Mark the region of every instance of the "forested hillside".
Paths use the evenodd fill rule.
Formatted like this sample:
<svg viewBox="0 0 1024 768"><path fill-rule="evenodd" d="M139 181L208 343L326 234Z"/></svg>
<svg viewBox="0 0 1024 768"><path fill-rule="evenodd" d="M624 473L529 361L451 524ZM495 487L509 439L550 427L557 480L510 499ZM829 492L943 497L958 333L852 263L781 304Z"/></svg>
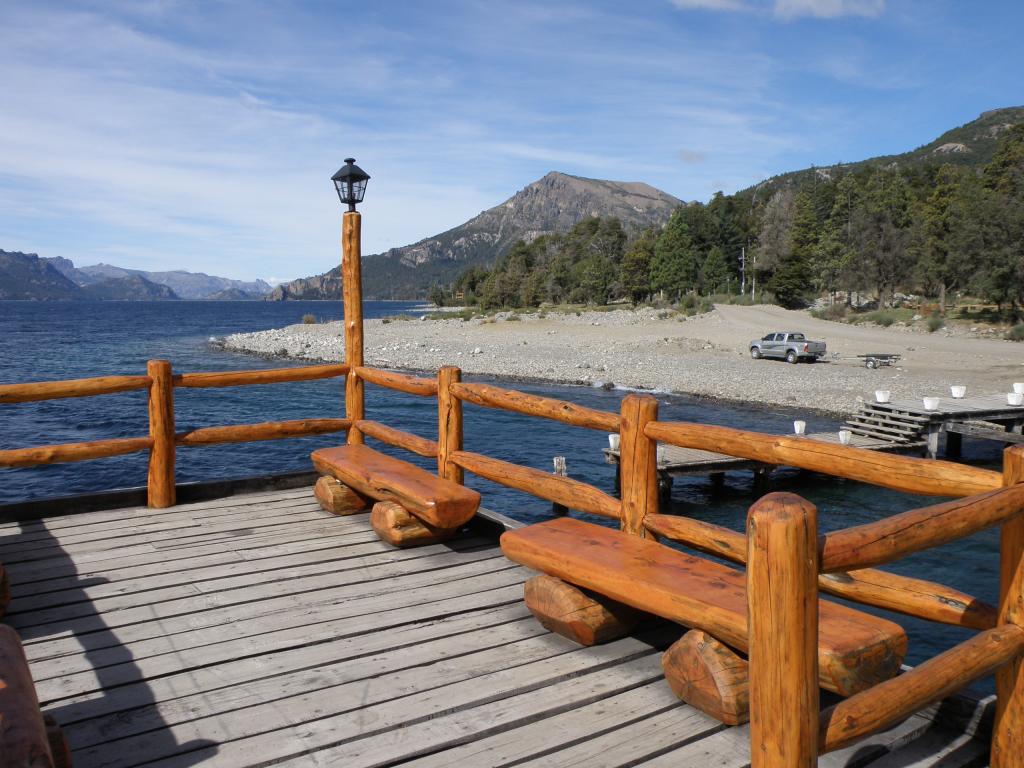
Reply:
<svg viewBox="0 0 1024 768"><path fill-rule="evenodd" d="M935 298L944 313L949 295L962 292L986 299L1019 318L1024 299L1024 109L997 110L905 156L784 175L732 195L716 194L709 203L681 205L664 227L654 227L629 240L616 219L583 220L571 232L518 243L489 270L475 268L463 273L451 288L435 286L434 298L450 300L453 296L488 307L525 306L568 301L600 303L621 297L641 301L657 295L673 301L687 294L738 293L742 260L745 256L747 290L755 280L786 307L802 306L816 297L867 293L885 307L899 291ZM953 134L971 143L941 141Z"/></svg>

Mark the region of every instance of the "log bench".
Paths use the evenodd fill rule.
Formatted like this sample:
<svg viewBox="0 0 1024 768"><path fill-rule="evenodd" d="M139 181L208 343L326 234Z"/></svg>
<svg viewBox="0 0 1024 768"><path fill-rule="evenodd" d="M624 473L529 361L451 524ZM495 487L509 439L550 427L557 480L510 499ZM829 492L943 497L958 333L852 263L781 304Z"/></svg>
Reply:
<svg viewBox="0 0 1024 768"><path fill-rule="evenodd" d="M430 543L448 538L476 514L481 498L478 492L433 474L408 462L386 455L364 445L353 444L314 451L311 456L315 468L322 474L332 477L358 495L377 501L371 515L371 523L381 538L396 546L412 546Z"/></svg>
<svg viewBox="0 0 1024 768"><path fill-rule="evenodd" d="M40 710L36 692L27 661L20 639L13 628L0 624L0 766L25 766L29 768L52 768L56 765L50 739L59 735L54 725L48 727ZM58 755L58 759L64 760L67 752L65 748L62 754Z"/></svg>
<svg viewBox="0 0 1024 768"><path fill-rule="evenodd" d="M580 605L588 599L588 592L706 633L708 641L719 641L745 654L748 647L746 574L724 565L678 551L646 539L571 518L562 518L505 532L500 541L506 558L581 588ZM819 605L819 682L822 687L847 697L898 674L907 646L907 635L898 624L823 599ZM681 640L665 655L665 671L693 669L705 674L717 667L745 676L745 664L722 661L722 651L735 655L730 649L706 648L705 636ZM717 717L716 706L696 696L687 699L686 690L700 694L691 681L684 681L673 689L690 703ZM554 632L567 623L563 617L555 621L541 619ZM607 622L615 607L604 603L600 620ZM735 692L738 683L734 678L723 687ZM534 596L532 609L547 610ZM580 640L571 631L561 633ZM584 615L578 608L574 616Z"/></svg>

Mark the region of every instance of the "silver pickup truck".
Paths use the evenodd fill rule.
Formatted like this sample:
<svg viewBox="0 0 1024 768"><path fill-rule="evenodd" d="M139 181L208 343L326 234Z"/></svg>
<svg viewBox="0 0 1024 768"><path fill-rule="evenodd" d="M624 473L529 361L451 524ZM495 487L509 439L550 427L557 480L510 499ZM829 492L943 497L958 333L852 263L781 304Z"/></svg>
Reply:
<svg viewBox="0 0 1024 768"><path fill-rule="evenodd" d="M750 356L755 359L768 358L780 358L794 364L802 360L813 362L825 355L826 351L826 342L808 340L803 333L793 332L768 333L760 339L750 342Z"/></svg>

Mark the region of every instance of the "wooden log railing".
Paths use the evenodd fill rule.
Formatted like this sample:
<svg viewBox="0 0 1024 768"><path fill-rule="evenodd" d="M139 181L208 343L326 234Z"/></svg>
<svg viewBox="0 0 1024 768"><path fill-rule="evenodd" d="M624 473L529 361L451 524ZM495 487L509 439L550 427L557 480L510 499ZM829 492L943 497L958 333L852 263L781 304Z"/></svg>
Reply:
<svg viewBox="0 0 1024 768"><path fill-rule="evenodd" d="M478 383L456 383L452 385L453 394L461 400L479 405L557 421L569 425L604 431L618 432L620 427L620 417L616 414L598 410L560 400Z"/></svg>
<svg viewBox="0 0 1024 768"><path fill-rule="evenodd" d="M959 590L933 582L872 569L865 568L833 573L823 573L817 578L820 591L860 603L939 623L982 630L993 628L997 622L997 608ZM649 515L644 522L651 533L739 564L747 562L746 537L741 533L710 523L680 516Z"/></svg>
<svg viewBox="0 0 1024 768"><path fill-rule="evenodd" d="M0 385L0 404L93 396L145 389L150 386L149 376L106 376L71 380Z"/></svg>
<svg viewBox="0 0 1024 768"><path fill-rule="evenodd" d="M346 376L350 366L337 364L290 368L174 374L169 361L153 360L148 362L146 376L112 376L64 381L0 385L0 403L14 403L93 396L148 388L149 435L145 437L116 438L83 442L0 450L0 468L15 468L107 458L145 451L150 453L147 483L149 507L165 508L175 505L175 460L177 446L203 446L299 437L347 431L353 426L348 419L309 419L200 428L175 434L174 388L210 388L307 381Z"/></svg>
<svg viewBox="0 0 1024 768"><path fill-rule="evenodd" d="M883 454L851 446L821 442L809 438L774 435L740 430L726 427L680 422L652 422L644 429L649 438L681 447L706 450L775 465L784 465L868 483L894 490L924 495L962 497L1002 488L1002 476L997 472L951 462Z"/></svg>
<svg viewBox="0 0 1024 768"><path fill-rule="evenodd" d="M615 519L621 519L621 505L619 501L596 488L580 481L471 452L454 451L450 459L464 469L493 482L584 512Z"/></svg>
<svg viewBox="0 0 1024 768"><path fill-rule="evenodd" d="M235 443L284 439L334 433L347 431L352 425L348 419L336 418L334 419L309 419L246 424L200 428L176 435L175 443L179 446L206 446Z"/></svg>
<svg viewBox="0 0 1024 768"><path fill-rule="evenodd" d="M436 380L412 376L395 372L361 366L355 369L356 375L363 380L385 388L421 397L431 397L437 395L438 389L438 384Z"/></svg>
<svg viewBox="0 0 1024 768"><path fill-rule="evenodd" d="M387 444L404 449L421 456L434 459L438 454L438 442L388 426L379 422L364 419L357 422L355 426L364 434Z"/></svg>

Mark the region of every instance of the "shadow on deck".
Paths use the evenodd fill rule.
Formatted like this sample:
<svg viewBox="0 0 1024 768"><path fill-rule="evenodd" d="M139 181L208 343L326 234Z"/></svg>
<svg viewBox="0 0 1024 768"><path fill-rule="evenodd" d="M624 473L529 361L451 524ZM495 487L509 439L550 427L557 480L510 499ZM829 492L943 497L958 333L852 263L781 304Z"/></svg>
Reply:
<svg viewBox="0 0 1024 768"><path fill-rule="evenodd" d="M367 766L409 765L424 766L746 766L749 762L746 728L727 728L675 699L661 676L660 651L681 634L675 625L650 625L628 639L584 649L542 629L522 603L522 584L532 573L504 559L493 537L472 530L451 543L398 551L377 540L365 515L335 518L320 511L308 487L236 496L163 510L119 509L0 526L0 558L10 569L13 599L7 620L24 639L43 709L64 727L76 766ZM820 766L976 765L984 763L988 748L971 737L970 713L955 712L960 728L940 727L935 712L914 716L884 734L821 759Z"/></svg>

